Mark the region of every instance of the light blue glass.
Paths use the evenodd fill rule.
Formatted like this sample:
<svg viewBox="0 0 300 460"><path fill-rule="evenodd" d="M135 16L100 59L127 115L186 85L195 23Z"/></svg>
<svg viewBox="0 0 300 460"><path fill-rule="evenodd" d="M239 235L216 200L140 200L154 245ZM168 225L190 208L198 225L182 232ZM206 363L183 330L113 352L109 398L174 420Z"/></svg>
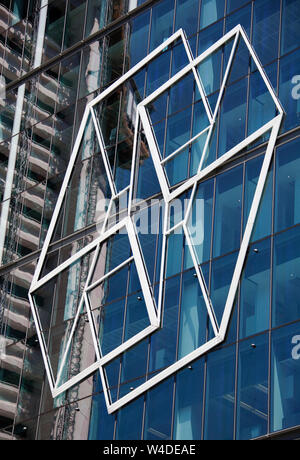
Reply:
<svg viewBox="0 0 300 460"><path fill-rule="evenodd" d="M211 243L212 223L213 205L214 180L209 180L199 184L192 207L191 214L188 223L188 228L194 249L196 253L199 265L210 259Z"/></svg>
<svg viewBox="0 0 300 460"><path fill-rule="evenodd" d="M213 251L213 256L218 257L237 249L240 247L241 225L242 195L243 173L243 167L239 166L221 175L217 176L216 192L214 236Z"/></svg>
<svg viewBox="0 0 300 460"><path fill-rule="evenodd" d="M174 379L170 378L148 392L146 399L146 410L144 434L144 440L157 440L162 441L171 439L172 404L173 400L173 393Z"/></svg>
<svg viewBox="0 0 300 460"><path fill-rule="evenodd" d="M271 241L268 239L250 246L248 255L243 273L241 285L240 318L240 337L243 338L263 331L268 329L270 312L270 279L271 257Z"/></svg>
<svg viewBox="0 0 300 460"><path fill-rule="evenodd" d="M221 77L222 55L222 49L219 50L211 54L204 60L199 64L197 68L206 93L208 95L215 92L220 89L221 83Z"/></svg>
<svg viewBox="0 0 300 460"><path fill-rule="evenodd" d="M273 186L273 167L268 174L267 180L258 212L251 238L251 241L255 241L271 234L272 218L272 208ZM249 161L246 163L245 174L244 207L243 227L245 231L253 201L265 155L259 157Z"/></svg>
<svg viewBox="0 0 300 460"><path fill-rule="evenodd" d="M207 357L207 372L206 391L205 406L204 437L205 440L232 440L234 435L233 431L234 425L235 373L236 349L234 345L211 353Z"/></svg>
<svg viewBox="0 0 300 460"><path fill-rule="evenodd" d="M236 440L248 440L265 435L268 431L268 379L269 335L265 334L240 343L239 350L238 382L237 399L237 415Z"/></svg>
<svg viewBox="0 0 300 460"><path fill-rule="evenodd" d="M166 174L168 178L170 186L176 185L188 178L189 154L189 148L186 148L183 150L166 163L165 164L165 168Z"/></svg>
<svg viewBox="0 0 300 460"><path fill-rule="evenodd" d="M200 21L200 28L202 29L206 27L224 17L224 2L216 0L202 0L201 4Z"/></svg>
<svg viewBox="0 0 300 460"><path fill-rule="evenodd" d="M280 0L257 0L254 2L253 25L253 38L252 40L254 48L262 64L265 65L278 57L279 35L278 31L280 22Z"/></svg>
<svg viewBox="0 0 300 460"><path fill-rule="evenodd" d="M118 413L117 420L116 434L115 439L119 441L122 440L140 440L142 433L142 423L144 404L144 396L123 407Z"/></svg>
<svg viewBox="0 0 300 460"><path fill-rule="evenodd" d="M163 311L163 327L151 336L150 350L149 373L151 374L168 366L175 362L177 341L178 316L180 297L180 276L176 276L166 281L165 284Z"/></svg>
<svg viewBox="0 0 300 460"><path fill-rule="evenodd" d="M219 140L219 146L218 157L220 157L245 139L247 107L247 100L248 78L244 78L226 89L221 106Z"/></svg>
<svg viewBox="0 0 300 460"><path fill-rule="evenodd" d="M204 379L204 360L199 360L187 368L179 372L176 377L175 409L174 417L173 440L201 440L202 418L203 397Z"/></svg>
<svg viewBox="0 0 300 460"><path fill-rule="evenodd" d="M280 231L292 226L300 223L300 161L299 156L300 140L297 139L277 148L276 159L276 180L275 203L275 232Z"/></svg>
<svg viewBox="0 0 300 460"><path fill-rule="evenodd" d="M176 230L176 233L171 233L168 238L167 259L166 277L169 277L173 275L177 274L181 271L182 263L183 239L183 233L182 226Z"/></svg>
<svg viewBox="0 0 300 460"><path fill-rule="evenodd" d="M250 80L249 84L250 86L249 99L248 122L248 135L252 134L273 119L276 115L276 108L275 104L267 87L260 73L257 71L250 75Z"/></svg>
<svg viewBox="0 0 300 460"><path fill-rule="evenodd" d="M164 2L160 2L152 8L152 22L151 29L150 48L150 52L162 43L168 38L172 35L173 29L174 4L174 0L165 0Z"/></svg>
<svg viewBox="0 0 300 460"><path fill-rule="evenodd" d="M299 46L300 38L300 5L298 0L283 0L282 5L282 29L281 52L281 56L293 50Z"/></svg>
<svg viewBox="0 0 300 460"><path fill-rule="evenodd" d="M178 348L178 359L182 358L194 351L206 342L207 330L207 310L197 276L195 276L195 270L189 270L183 274L182 283L182 293L180 315L180 328ZM208 280L208 273L206 273L206 280Z"/></svg>
<svg viewBox="0 0 300 460"><path fill-rule="evenodd" d="M167 157L185 144L190 140L191 134L191 126L192 110L192 106L175 114L168 118L166 136L165 157Z"/></svg>
<svg viewBox="0 0 300 460"><path fill-rule="evenodd" d="M210 297L217 321L220 327L223 318L223 314L229 291L235 267L237 261L238 253L234 252L224 257L217 259L212 262L211 287ZM227 343L230 343L236 340L237 328L237 308L234 304L231 316L226 338ZM212 328L210 328L210 337L212 337Z"/></svg>
<svg viewBox="0 0 300 460"><path fill-rule="evenodd" d="M300 103L299 80L293 80L294 77L300 75L300 49L280 59L280 72L279 95L279 99L286 113L283 124L283 131L286 131L299 125L300 113Z"/></svg>
<svg viewBox="0 0 300 460"><path fill-rule="evenodd" d="M300 425L300 397L299 393L300 387L299 345L300 339L300 325L299 322L279 329L272 332L271 389L271 431L276 431Z"/></svg>
<svg viewBox="0 0 300 460"><path fill-rule="evenodd" d="M300 227L298 226L288 231L277 235L274 240L274 255L273 278L273 302L272 306L273 314L272 322L274 327L293 321L298 320L300 316L300 305L299 301L300 291L299 281L300 275Z"/></svg>

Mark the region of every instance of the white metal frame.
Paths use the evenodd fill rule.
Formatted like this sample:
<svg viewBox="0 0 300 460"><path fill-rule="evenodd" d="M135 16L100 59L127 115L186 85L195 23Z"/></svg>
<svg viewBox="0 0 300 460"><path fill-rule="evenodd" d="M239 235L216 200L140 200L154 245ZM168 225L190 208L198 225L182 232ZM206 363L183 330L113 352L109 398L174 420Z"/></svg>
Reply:
<svg viewBox="0 0 300 460"><path fill-rule="evenodd" d="M224 341L228 327L253 228L261 200L276 142L284 114L282 107L242 27L238 25L197 58L193 58L184 32L180 29L138 64L87 105L66 173L62 187L33 279L29 294L29 298L52 394L54 398L98 369L100 371L108 412L112 413L205 353ZM267 132L271 132L263 164L250 213L244 234L225 306L222 321L218 324L199 263L192 242L188 224L197 189L199 183L217 168L221 166ZM115 402L111 398L106 378L105 365L161 327L162 319L163 285L166 264L168 235L178 227L182 227L193 262L212 327L215 336L206 343ZM40 278L42 269L77 156L86 125L90 114L94 125L112 194L111 200L99 237L44 277ZM130 185L121 192L117 193L99 125L93 108L134 75L169 46L181 38L188 57L189 64L138 105L135 127ZM244 40L251 56L257 67L275 104L278 114L277 116L213 163L203 168L205 156L214 127L239 40ZM149 326L132 338L106 355L102 355L98 339L98 334L91 310L88 293L91 289L133 260L135 261L149 318ZM44 337L33 297L36 291L93 249L95 252L87 280L70 336L55 380L50 364ZM159 293L157 306L152 293L148 275L133 218L134 214L133 202L135 195L134 179L137 166L138 127L142 124L165 202ZM167 159L161 159L146 106L190 72L192 71L205 108L209 125L206 129L195 136L186 144L178 149ZM96 357L95 363L63 384L59 383L83 304L85 306L92 333ZM208 134L197 174L176 188L171 188L164 170L164 164L206 131ZM204 88L196 66L230 40L234 42L221 87L216 107L212 110L206 97ZM133 255L92 285L91 280L101 245L117 232L125 228L128 235ZM129 189L129 203L127 215L111 228L105 229L113 200ZM192 190L190 199L184 219L173 227L169 229L169 217L171 202L188 190Z"/></svg>

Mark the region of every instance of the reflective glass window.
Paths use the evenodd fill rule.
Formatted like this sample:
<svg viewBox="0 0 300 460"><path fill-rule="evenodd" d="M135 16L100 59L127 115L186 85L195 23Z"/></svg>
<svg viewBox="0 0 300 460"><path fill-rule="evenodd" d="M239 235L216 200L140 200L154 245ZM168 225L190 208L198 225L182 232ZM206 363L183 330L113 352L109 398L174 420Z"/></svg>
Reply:
<svg viewBox="0 0 300 460"><path fill-rule="evenodd" d="M300 139L294 140L277 148L276 165L276 181L275 214L275 231L277 232L300 223L300 162L299 157L300 143Z"/></svg>
<svg viewBox="0 0 300 460"><path fill-rule="evenodd" d="M300 355L299 351L300 335L300 325L297 323L279 329L272 332L271 377L271 431L275 431L289 428L300 424L300 372L299 361Z"/></svg>
<svg viewBox="0 0 300 460"><path fill-rule="evenodd" d="M203 398L204 378L204 364L203 360L199 360L177 374L176 379L176 385L175 408L174 417L173 440L197 440L201 439Z"/></svg>
<svg viewBox="0 0 300 460"><path fill-rule="evenodd" d="M142 424L144 404L144 397L142 397L132 402L118 411L116 434L115 439L118 440L140 440L142 433Z"/></svg>
<svg viewBox="0 0 300 460"><path fill-rule="evenodd" d="M239 248L240 244L241 226L242 192L243 174L242 165L216 177L217 178L216 191L215 216L214 241L213 248L214 258Z"/></svg>
<svg viewBox="0 0 300 460"><path fill-rule="evenodd" d="M221 2L217 0L202 0L201 4L200 21L200 27L201 29L206 27L215 22L224 16L224 2Z"/></svg>
<svg viewBox="0 0 300 460"><path fill-rule="evenodd" d="M288 130L298 126L300 118L300 76L300 49L280 59L280 72L279 95L279 99L286 113L283 123L284 130Z"/></svg>
<svg viewBox="0 0 300 460"><path fill-rule="evenodd" d="M300 313L300 306L299 301L300 289L299 285L300 275L300 227L298 226L288 231L280 234L275 237L274 244L273 288L273 327L299 319Z"/></svg>
<svg viewBox="0 0 300 460"><path fill-rule="evenodd" d="M278 34L280 19L280 0L256 0L254 3L253 26L253 46L263 65L278 57L279 33Z"/></svg>
<svg viewBox="0 0 300 460"><path fill-rule="evenodd" d="M144 439L147 440L160 440L158 441L169 440L171 437L172 403L173 399L173 393L174 379L170 378L148 392L146 400L146 410L144 434Z"/></svg>
<svg viewBox="0 0 300 460"><path fill-rule="evenodd" d="M268 430L268 363L269 337L267 334L245 341L241 342L239 349L238 384L237 409L237 431L236 438L239 440L245 440L255 438L266 434Z"/></svg>
<svg viewBox="0 0 300 460"><path fill-rule="evenodd" d="M68 8L66 16L66 24L64 38L64 49L68 48L72 46L83 38L83 33L85 16L86 6L86 0L69 0L68 4Z"/></svg>
<svg viewBox="0 0 300 460"><path fill-rule="evenodd" d="M233 431L235 382L235 356L236 352L235 345L231 347L219 350L208 355L207 360L207 371L206 392L205 405L206 403L204 426L204 439L209 440L232 440L234 435Z"/></svg>
<svg viewBox="0 0 300 460"><path fill-rule="evenodd" d="M282 55L291 51L299 46L300 38L300 3L296 0L283 0L282 13L282 30L281 53Z"/></svg>
<svg viewBox="0 0 300 460"><path fill-rule="evenodd" d="M246 337L268 329L270 310L270 276L271 254L271 241L267 239L250 247L245 267L243 273L241 287L240 314L240 338Z"/></svg>
<svg viewBox="0 0 300 460"><path fill-rule="evenodd" d="M174 4L174 0L166 0L159 3L153 7L152 12L151 39L150 37L150 52L162 43L172 35L173 29Z"/></svg>

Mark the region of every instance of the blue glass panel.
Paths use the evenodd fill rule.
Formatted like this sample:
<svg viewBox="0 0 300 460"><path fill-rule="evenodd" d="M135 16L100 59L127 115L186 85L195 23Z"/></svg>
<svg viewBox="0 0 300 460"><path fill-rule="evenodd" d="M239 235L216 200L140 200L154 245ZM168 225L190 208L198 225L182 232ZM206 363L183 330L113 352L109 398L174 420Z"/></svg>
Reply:
<svg viewBox="0 0 300 460"><path fill-rule="evenodd" d="M190 166L189 177L196 175L199 169L200 164L203 157L204 151L206 146L208 134L208 131L207 131L199 137L191 144L190 149L190 155L191 157L190 162Z"/></svg>
<svg viewBox="0 0 300 460"><path fill-rule="evenodd" d="M229 440L233 439L234 399L235 391L235 356L236 352L235 345L227 348L219 350L208 355L207 360L206 405L204 427L204 439L209 440Z"/></svg>
<svg viewBox="0 0 300 460"><path fill-rule="evenodd" d="M271 257L271 241L268 239L249 247L249 255L248 255L243 273L241 285L240 316L240 337L243 338L263 331L268 329L270 313L270 279Z"/></svg>
<svg viewBox="0 0 300 460"><path fill-rule="evenodd" d="M129 59L128 65L131 68L139 62L146 56L147 52L147 47L149 31L150 15L150 11L146 11L146 12L134 18L130 24L131 28L128 57Z"/></svg>
<svg viewBox="0 0 300 460"><path fill-rule="evenodd" d="M189 148L186 148L179 153L171 159L165 164L165 169L169 182L170 186L174 186L174 185L178 184L188 178L189 154Z"/></svg>
<svg viewBox="0 0 300 460"><path fill-rule="evenodd" d="M271 398L271 431L276 431L300 425L300 373L299 358L300 324L296 323L272 332L272 338Z"/></svg>
<svg viewBox="0 0 300 460"><path fill-rule="evenodd" d="M210 180L204 182L199 185L193 204L190 218L188 222L188 227L195 252L196 252L199 264L209 260L210 256L211 246L212 220L213 206L214 180Z"/></svg>
<svg viewBox="0 0 300 460"><path fill-rule="evenodd" d="M166 277L169 277L178 273L181 271L182 263L183 238L183 231L181 226L180 228L176 230L176 233L171 233L168 238L167 261Z"/></svg>
<svg viewBox="0 0 300 460"><path fill-rule="evenodd" d="M248 135L252 134L274 118L276 115L276 108L275 104L267 87L260 73L257 71L250 75L250 89L249 100L248 123ZM266 140L268 135L268 132L261 141Z"/></svg>
<svg viewBox="0 0 300 460"><path fill-rule="evenodd" d="M175 75L178 72L187 65L189 64L189 61L187 53L184 45L181 40L175 47L174 45L172 56L172 69L171 76Z"/></svg>
<svg viewBox="0 0 300 460"><path fill-rule="evenodd" d="M141 291L127 298L126 315L124 338L125 341L131 338L143 330L150 325L150 322L145 302L143 298L142 292Z"/></svg>
<svg viewBox="0 0 300 460"><path fill-rule="evenodd" d="M204 364L203 360L199 360L187 368L177 374L176 379L176 385L175 408L174 418L173 439L176 440L201 440L202 418L203 395L204 379Z"/></svg>
<svg viewBox="0 0 300 460"><path fill-rule="evenodd" d="M125 299L123 299L112 303L104 307L98 308L92 311L95 321L99 328L99 339L101 350L103 355L105 355L113 350L117 347L121 345L122 341L123 333L124 313L125 309Z"/></svg>
<svg viewBox="0 0 300 460"><path fill-rule="evenodd" d="M136 199L139 200L143 200L148 198L160 192L161 190L158 180L152 157L147 141L144 135L141 135L138 153L139 157L138 165Z"/></svg>
<svg viewBox="0 0 300 460"><path fill-rule="evenodd" d="M147 361L148 351L148 341L144 340L134 347L130 349L123 354L122 361L122 366L120 382L119 399L129 393L132 389L136 388L145 382L146 378Z"/></svg>
<svg viewBox="0 0 300 460"><path fill-rule="evenodd" d="M169 115L174 114L174 113L183 109L192 104L193 100L194 82L195 82L194 75L191 71L188 74L171 87L170 92L170 98L168 112Z"/></svg>
<svg viewBox="0 0 300 460"><path fill-rule="evenodd" d="M298 0L283 0L282 13L282 30L281 53L282 55L287 53L291 51L299 46L300 38L300 5Z"/></svg>
<svg viewBox="0 0 300 460"><path fill-rule="evenodd" d="M182 28L185 32L188 38L189 37L197 32L198 24L198 20L199 0L177 0L176 5L175 30Z"/></svg>
<svg viewBox="0 0 300 460"><path fill-rule="evenodd" d="M213 253L215 257L225 254L240 247L241 223L242 188L243 178L243 169L241 165L217 177L216 192L215 215L215 223L214 238Z"/></svg>
<svg viewBox="0 0 300 460"><path fill-rule="evenodd" d="M224 17L224 2L216 0L202 0L201 4L200 21L200 27L201 29L206 27L220 19Z"/></svg>
<svg viewBox="0 0 300 460"><path fill-rule="evenodd" d="M274 246L273 290L273 327L278 326L293 321L298 320L300 316L300 302L299 304L300 291L300 227L296 227L275 237Z"/></svg>
<svg viewBox="0 0 300 460"><path fill-rule="evenodd" d="M238 253L236 252L216 260L212 262L211 287L211 291L210 296L214 311L219 325L220 325L222 320L225 306L235 267L237 259ZM228 327L227 337L226 339L228 343L236 340L237 328L237 310L236 305L234 305L230 323ZM210 330L210 337L212 337L212 330Z"/></svg>
<svg viewBox="0 0 300 460"><path fill-rule="evenodd" d="M155 59L150 62L147 67L147 84L146 97L152 93L157 89L164 83L169 79L171 53L170 49L166 50Z"/></svg>
<svg viewBox="0 0 300 460"><path fill-rule="evenodd" d="M258 240L270 234L271 233L272 219L272 207L273 185L273 167L268 175L260 206L258 212L251 240L254 241ZM247 223L258 181L264 159L264 155L246 162L245 180L244 203L244 215L243 228L245 229Z"/></svg>
<svg viewBox="0 0 300 460"><path fill-rule="evenodd" d="M90 421L89 427L89 431L88 440L102 440L113 439L114 432L115 416L108 414L106 406L103 392L95 395L92 399L92 405Z"/></svg>
<svg viewBox="0 0 300 460"><path fill-rule="evenodd" d="M237 11L226 18L226 33L232 29L237 25L242 25L246 32L249 38L250 37L251 27L252 5L248 0L242 2L241 0L230 0L227 4L231 11L236 8L237 2L239 7L243 3L250 3L243 8L237 10ZM229 5L232 4L232 7Z"/></svg>
<svg viewBox="0 0 300 460"><path fill-rule="evenodd" d="M245 139L245 138L247 107L247 100L248 78L245 78L227 88L221 105L220 122L219 145L219 149L218 156L220 157L230 150L232 148L236 146Z"/></svg>
<svg viewBox="0 0 300 460"><path fill-rule="evenodd" d="M278 232L294 225L300 223L300 162L299 157L300 139L297 139L281 146L277 149L276 164L276 180L275 225L275 231Z"/></svg>
<svg viewBox="0 0 300 460"><path fill-rule="evenodd" d="M236 9L240 8L243 4L248 3L249 0L228 0L227 3L227 13L229 13L235 10Z"/></svg>
<svg viewBox="0 0 300 460"><path fill-rule="evenodd" d="M152 24L151 28L150 51L151 51L161 44L168 38L172 35L173 27L174 5L174 0L166 0L155 5L152 10Z"/></svg>
<svg viewBox="0 0 300 460"><path fill-rule="evenodd" d="M298 50L281 59L280 64L280 75L279 98L286 113L283 126L285 131L293 128L299 125L300 115L300 105L299 82L298 78L295 82L294 77L300 75L300 50Z"/></svg>
<svg viewBox="0 0 300 460"><path fill-rule="evenodd" d="M239 350L238 384L237 401L237 428L236 438L239 440L246 440L261 436L267 433L268 429L268 363L269 337L267 334L259 336L247 341L241 342Z"/></svg>
<svg viewBox="0 0 300 460"><path fill-rule="evenodd" d="M172 404L173 398L173 390L174 382L172 377L171 379L167 380L147 393L146 406L146 411L144 435L144 440L158 440L161 441L171 439Z"/></svg>
<svg viewBox="0 0 300 460"><path fill-rule="evenodd" d="M176 355L177 333L178 315L180 296L180 277L176 276L166 281L165 288L163 315L163 324L162 328L151 336L150 357L149 372L152 373L170 365L174 363Z"/></svg>
<svg viewBox="0 0 300 460"><path fill-rule="evenodd" d="M253 40L252 40L254 48L259 58L263 65L278 57L279 36L278 29L279 31L280 17L280 0L256 0L254 3L253 26Z"/></svg>
<svg viewBox="0 0 300 460"><path fill-rule="evenodd" d="M111 400L113 403L117 400L120 369L120 359L118 356L118 358L110 362L104 367L105 375Z"/></svg>
<svg viewBox="0 0 300 460"><path fill-rule="evenodd" d="M142 423L144 404L144 396L132 402L126 406L121 409L118 413L116 432L115 440L140 440L142 433Z"/></svg>
<svg viewBox="0 0 300 460"><path fill-rule="evenodd" d="M202 31L200 31L198 41L198 49L197 54L199 55L205 51L211 46L215 44L215 42L223 36L223 21L219 21Z"/></svg>
<svg viewBox="0 0 300 460"><path fill-rule="evenodd" d="M198 348L206 342L207 328L207 311L198 279L195 275L195 270L191 270L184 273L182 280L182 293L180 315L180 328L178 348L178 359L181 359ZM206 273L206 279L208 282L208 273ZM205 268L209 268L206 265Z"/></svg>
<svg viewBox="0 0 300 460"><path fill-rule="evenodd" d="M126 295L127 284L128 274L128 267L127 267L120 270L110 277L105 279L106 280L89 292L89 296L90 300L91 308L94 309L111 302L117 299Z"/></svg>

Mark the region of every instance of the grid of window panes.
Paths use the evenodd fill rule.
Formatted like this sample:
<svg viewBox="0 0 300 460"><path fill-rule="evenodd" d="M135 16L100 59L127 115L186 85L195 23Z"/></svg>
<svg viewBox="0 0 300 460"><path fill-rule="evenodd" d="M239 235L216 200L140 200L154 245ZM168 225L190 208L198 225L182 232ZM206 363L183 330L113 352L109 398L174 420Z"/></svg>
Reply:
<svg viewBox="0 0 300 460"><path fill-rule="evenodd" d="M14 226L13 246L8 232L6 262L14 260L17 265L1 269L1 301L5 308L4 335L6 339L6 355L2 357L0 375L5 410L0 419L3 436L32 439L74 439L79 436L88 439L245 439L254 438L300 424L299 366L297 345L300 339L299 284L299 255L300 224L298 183L300 179L298 126L300 109L294 77L300 74L299 34L300 10L297 0L216 1L212 0L163 0L154 3L99 39L79 46L62 59L58 55L138 5L130 2L116 12L116 2L85 1L49 2L42 69L27 81L17 163L26 154L26 166L22 177L16 172L9 224ZM237 24L244 27L286 112L284 124L268 180L240 285L229 332L224 345L162 383L113 415L108 416L98 373L53 401L43 371L43 366L27 299L27 294L38 254L30 255L41 247L50 221L85 105L181 26L185 30L195 56L205 50ZM106 370L112 396L117 399L178 359L209 336L210 331L206 324L197 326L197 307L201 297L183 238L179 233L171 242L174 259L168 263L164 293L164 328L107 366ZM198 193L205 201L205 234L209 236L202 248L202 269L216 311L220 311L228 289L263 160L266 143L257 146L199 186ZM48 257L45 270L53 268L95 237L94 207L90 204L81 220L75 220L72 212L83 197L90 203L96 194L94 182L99 154L98 147L91 143L89 152L76 167L78 171L69 189L51 253ZM41 308L45 306L44 325L51 362L57 370L60 351L56 344L69 333L79 295L90 261L88 257L70 271L78 282L73 291L73 304L66 289L69 273L61 276L41 292L38 301ZM261 94L255 71L240 52L240 75L233 75L229 86L236 108L246 107L247 116L234 134L251 129L251 117ZM125 268L117 279L113 279L104 303L111 315L109 326L113 332L119 304L131 309L133 322L139 290L133 265ZM106 132L115 171L118 165L119 152L127 157L129 132L123 124L125 107L120 93L110 100L103 118L107 117ZM183 56L179 52L166 53L136 77L135 83L141 95L150 94L181 67ZM1 114L1 197L4 192L7 163L12 142L13 119L18 89L18 85L6 95ZM9 44L9 33L18 35L13 28L25 21L29 30L30 6L22 13L13 1L0 3L8 13L1 39L5 53ZM159 235L142 240L155 293L158 289L158 273L161 239ZM224 125L218 128L216 156L233 120L229 106ZM140 187L144 198L154 194L146 161L144 177ZM2 73L9 83L31 69L23 63L8 79L3 59ZM221 75L216 73L216 86L207 89L210 101L217 94ZM89 427L79 435L76 428L87 415L90 419ZM78 334L80 339L89 326L83 312ZM124 285L123 295L114 295L114 282ZM84 172L89 187L83 190L80 180ZM167 145L166 129L161 129L163 148ZM26 48L17 51L26 63ZM55 290L64 293L59 299L52 295ZM46 68L47 60L52 58L55 62ZM126 329L126 318L119 327ZM156 120L158 126L165 117ZM295 130L285 138L285 132Z"/></svg>

